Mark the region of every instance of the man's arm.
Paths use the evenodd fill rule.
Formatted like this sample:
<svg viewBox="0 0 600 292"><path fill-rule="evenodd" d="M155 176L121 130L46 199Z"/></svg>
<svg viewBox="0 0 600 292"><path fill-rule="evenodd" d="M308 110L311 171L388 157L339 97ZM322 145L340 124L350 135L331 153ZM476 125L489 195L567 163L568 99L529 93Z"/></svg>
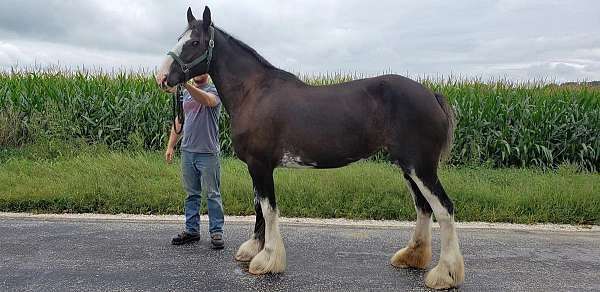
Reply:
<svg viewBox="0 0 600 292"><path fill-rule="evenodd" d="M195 100L203 105L210 107L214 107L218 105L219 103L219 99L214 94L207 92L204 91L190 84L186 83L185 82L185 87L186 89Z"/></svg>
<svg viewBox="0 0 600 292"><path fill-rule="evenodd" d="M181 129L182 126L178 118L179 117L176 117L175 122L170 132L167 148L165 154L165 160L169 163L171 163L174 155L174 148L177 141L179 135L177 133L175 129Z"/></svg>

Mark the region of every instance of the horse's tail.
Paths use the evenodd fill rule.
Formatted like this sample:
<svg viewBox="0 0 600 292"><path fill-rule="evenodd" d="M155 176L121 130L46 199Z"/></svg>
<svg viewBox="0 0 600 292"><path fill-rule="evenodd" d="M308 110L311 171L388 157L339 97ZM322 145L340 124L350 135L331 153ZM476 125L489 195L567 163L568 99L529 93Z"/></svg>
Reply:
<svg viewBox="0 0 600 292"><path fill-rule="evenodd" d="M446 139L443 146L440 159L443 161L449 159L452 147L454 136L454 131L456 124L454 109L452 107L449 103L447 98L443 95L439 93L434 93L436 99L440 105L446 115L448 123L447 134Z"/></svg>

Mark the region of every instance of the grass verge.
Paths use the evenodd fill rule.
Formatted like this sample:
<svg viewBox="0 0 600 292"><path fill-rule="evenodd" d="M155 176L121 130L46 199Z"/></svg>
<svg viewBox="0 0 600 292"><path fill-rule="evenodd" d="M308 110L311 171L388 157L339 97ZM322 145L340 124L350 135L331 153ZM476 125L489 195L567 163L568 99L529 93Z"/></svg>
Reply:
<svg viewBox="0 0 600 292"><path fill-rule="evenodd" d="M160 153L150 152L131 153L103 152L99 154L86 154L52 160L43 159L37 160L20 157L4 160L0 167L0 211L128 213L149 214L182 214L185 195L180 182L179 160L167 166ZM546 172L528 169L447 168L440 171L441 180L456 206L457 221L474 221L528 223L542 222L576 224L600 224L600 175L596 173L578 173L574 168L562 167L558 171ZM415 218L414 207L399 170L393 166L385 163L363 162L345 168L328 170L300 170L278 169L275 173L276 190L282 217L304 217L411 220ZM251 182L244 163L234 159L222 159L222 194L226 213L230 215L250 215L254 213Z"/></svg>

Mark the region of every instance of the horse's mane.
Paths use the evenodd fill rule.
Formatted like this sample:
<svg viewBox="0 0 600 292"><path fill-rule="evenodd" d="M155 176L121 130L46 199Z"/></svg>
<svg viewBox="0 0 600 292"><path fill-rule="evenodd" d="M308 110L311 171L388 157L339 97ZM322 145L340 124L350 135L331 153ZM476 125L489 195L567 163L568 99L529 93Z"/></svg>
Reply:
<svg viewBox="0 0 600 292"><path fill-rule="evenodd" d="M238 39L234 37L219 27L214 26L216 30L220 31L224 35L230 40L252 56L261 64L267 68L271 70L279 76L285 79L292 79L300 81L300 79L295 75L291 73L276 67L263 57L254 49L245 43Z"/></svg>

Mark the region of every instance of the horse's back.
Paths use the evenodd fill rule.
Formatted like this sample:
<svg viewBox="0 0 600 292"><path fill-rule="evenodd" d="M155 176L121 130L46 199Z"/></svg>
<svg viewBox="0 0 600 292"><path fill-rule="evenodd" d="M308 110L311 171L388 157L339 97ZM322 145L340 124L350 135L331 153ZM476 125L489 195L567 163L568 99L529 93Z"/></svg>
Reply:
<svg viewBox="0 0 600 292"><path fill-rule="evenodd" d="M445 120L445 115L432 91L418 82L400 75L390 74L325 86L313 86L303 98L320 105L336 105L341 111L349 107L340 105L354 104L358 106L353 110L364 115L375 115L388 120L388 124L394 121L405 123L439 122Z"/></svg>

